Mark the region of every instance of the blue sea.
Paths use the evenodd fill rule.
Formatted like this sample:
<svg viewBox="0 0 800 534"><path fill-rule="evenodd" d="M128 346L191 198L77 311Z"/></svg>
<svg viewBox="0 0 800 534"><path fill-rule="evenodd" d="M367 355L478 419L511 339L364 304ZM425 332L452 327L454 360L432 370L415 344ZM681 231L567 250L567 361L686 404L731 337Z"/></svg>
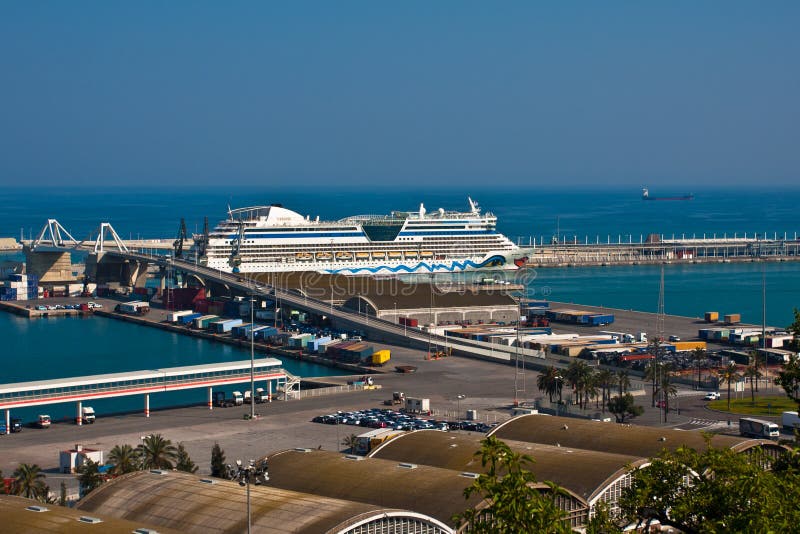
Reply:
<svg viewBox="0 0 800 534"><path fill-rule="evenodd" d="M654 197L694 193L693 201L644 202L638 189L569 190L501 187L430 189L400 187L311 189L298 184L289 186L216 190L190 189L48 189L45 195L41 190L9 189L0 190L0 237L36 236L49 218L56 218L78 240L96 237L100 222L110 222L124 238L172 238L177 236L181 216L185 218L189 233L202 231L204 215L212 226L225 216L227 208L276 203L314 218L337 219L357 214L385 214L394 210L417 211L422 201L429 212L439 208L467 210L467 195L498 216L498 229L520 244L548 242L556 233L563 238L593 241L637 241L653 232L667 236L762 235L795 237L800 230L797 208L800 203L800 190L727 189L673 190L649 190ZM184 365L217 359L240 359L233 348L208 343L101 319L30 321L0 314L0 338L18 340L2 350L0 383L172 365ZM741 313L745 322L761 323L761 282L767 280L767 324L786 327L792 320L792 307L800 307L800 262L763 264L743 263L665 266L665 311L671 315L700 316L706 311ZM542 269L527 274L528 297L655 312L657 308L660 266L624 266ZM0 254L0 261L20 255Z"/></svg>

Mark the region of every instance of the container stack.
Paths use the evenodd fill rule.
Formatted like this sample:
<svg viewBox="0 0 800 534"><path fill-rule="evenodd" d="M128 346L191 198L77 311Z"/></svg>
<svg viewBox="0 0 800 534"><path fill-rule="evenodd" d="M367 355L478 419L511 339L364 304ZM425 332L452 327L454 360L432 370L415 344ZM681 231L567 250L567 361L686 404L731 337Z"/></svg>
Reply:
<svg viewBox="0 0 800 534"><path fill-rule="evenodd" d="M17 274L11 274L8 280L3 281L0 287L0 301L18 301L33 300L38 298L39 291L38 284L38 279L35 275Z"/></svg>

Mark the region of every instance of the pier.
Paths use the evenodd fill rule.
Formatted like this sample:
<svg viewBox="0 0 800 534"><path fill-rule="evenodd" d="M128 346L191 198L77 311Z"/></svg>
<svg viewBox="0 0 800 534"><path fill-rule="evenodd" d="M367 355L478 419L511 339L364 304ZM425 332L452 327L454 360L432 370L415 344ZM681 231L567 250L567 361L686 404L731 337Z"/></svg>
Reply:
<svg viewBox="0 0 800 534"><path fill-rule="evenodd" d="M206 387L208 391L208 409L213 407L213 387L251 381L251 369L253 380L266 381L269 395L273 392L272 383L276 384L276 392L281 388L285 395L300 382L298 378L280 367L282 362L274 358L263 358L252 361L248 360L220 363L96 375L6 384L0 385L0 409L5 409L6 428L10 428L11 409L69 402L77 402L77 423L81 425L82 403L87 400L137 395L144 395L145 405L145 416L149 417L149 395L155 393Z"/></svg>

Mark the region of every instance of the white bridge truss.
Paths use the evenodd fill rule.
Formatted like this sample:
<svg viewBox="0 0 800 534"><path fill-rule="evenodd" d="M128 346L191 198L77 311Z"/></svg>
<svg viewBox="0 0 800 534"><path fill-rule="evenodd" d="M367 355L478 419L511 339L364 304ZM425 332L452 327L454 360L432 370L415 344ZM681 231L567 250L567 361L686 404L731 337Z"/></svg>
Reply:
<svg viewBox="0 0 800 534"><path fill-rule="evenodd" d="M48 246L64 248L71 246L73 249L81 244L55 219L48 219L48 220L39 235L32 244L31 248L34 249L41 246Z"/></svg>

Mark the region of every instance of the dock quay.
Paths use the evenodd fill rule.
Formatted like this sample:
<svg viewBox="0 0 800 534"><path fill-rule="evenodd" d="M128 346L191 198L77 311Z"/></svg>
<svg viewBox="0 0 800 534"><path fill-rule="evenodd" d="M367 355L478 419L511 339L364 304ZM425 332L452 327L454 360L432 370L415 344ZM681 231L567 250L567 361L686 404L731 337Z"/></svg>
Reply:
<svg viewBox="0 0 800 534"><path fill-rule="evenodd" d="M666 238L660 235L640 235L636 242L632 235L618 236L614 243L609 235L604 244L597 236L593 241L586 237L582 240L576 237L543 244L532 243L532 251L526 266L539 268L554 267L627 265L676 263L688 264L769 261L800 261L800 241L796 235L780 237L777 233L770 237L746 236L722 237L714 236Z"/></svg>

